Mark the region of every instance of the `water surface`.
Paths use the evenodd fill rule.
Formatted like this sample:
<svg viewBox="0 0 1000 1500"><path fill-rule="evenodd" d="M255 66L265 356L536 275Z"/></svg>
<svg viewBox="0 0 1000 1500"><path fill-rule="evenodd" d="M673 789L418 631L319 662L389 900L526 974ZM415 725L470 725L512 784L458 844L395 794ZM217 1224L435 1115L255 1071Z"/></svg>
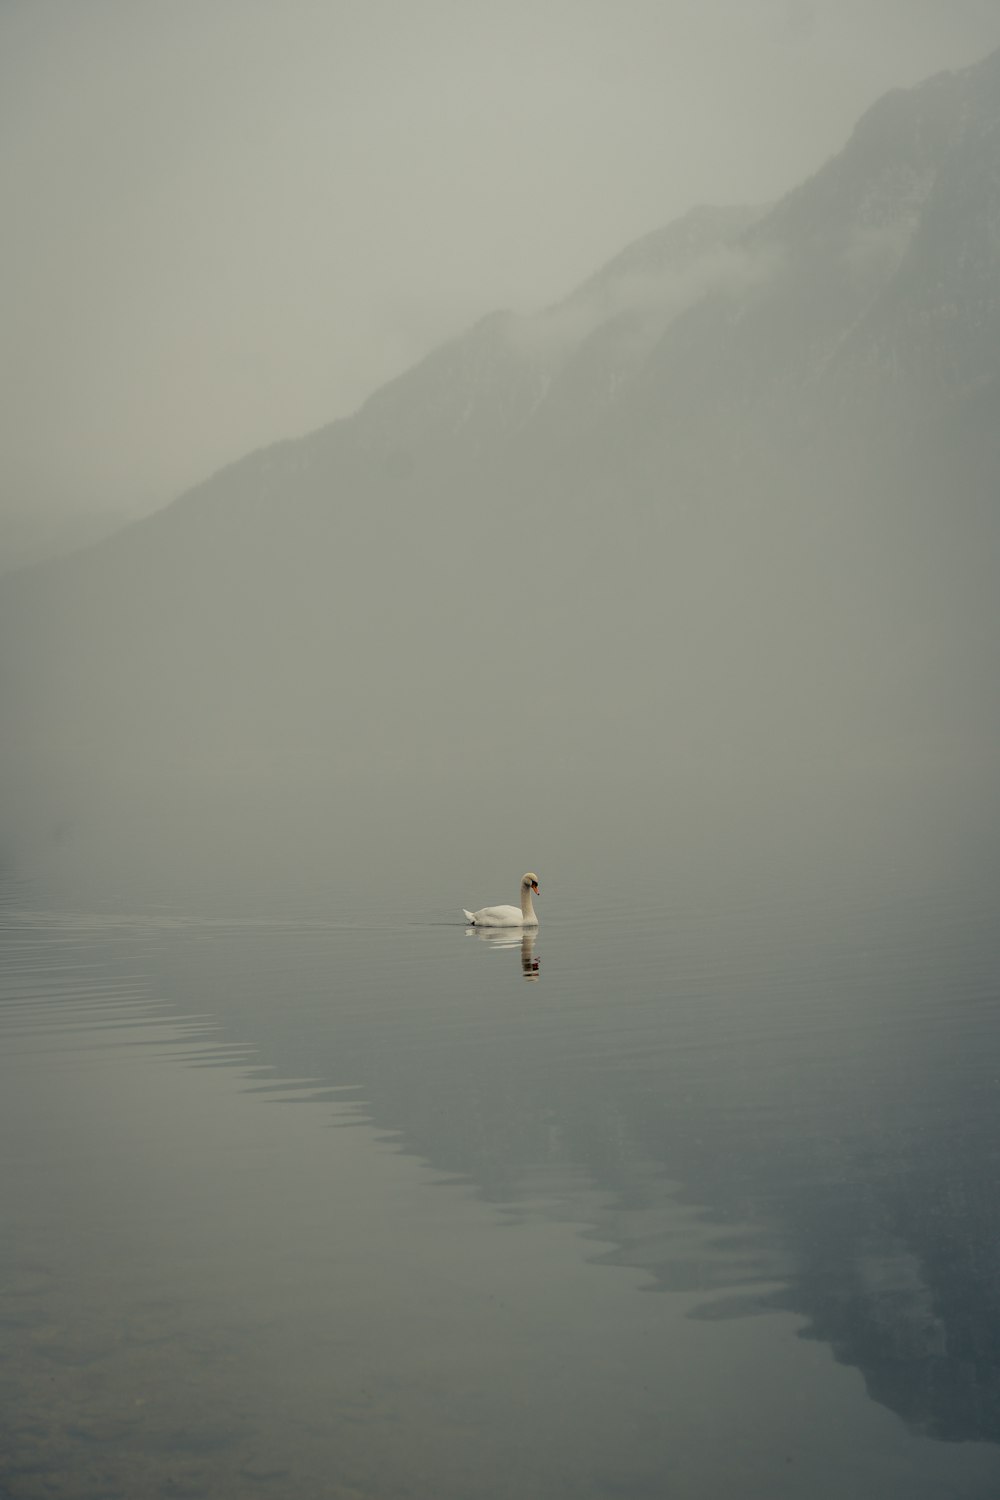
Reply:
<svg viewBox="0 0 1000 1500"><path fill-rule="evenodd" d="M942 822L931 859L895 825L790 842L767 837L768 820L727 837L721 823L679 851L655 819L608 836L575 814L539 827L540 850L506 855L491 884L461 867L459 821L441 832L430 879L404 849L433 843L433 808L358 869L358 842L328 848L326 872L240 857L220 880L218 855L191 840L170 881L85 879L72 861L56 879L10 871L3 899L0 1113L5 1211L0 1263L4 1427L0 1487L9 1497L440 1497L444 1500L618 1497L989 1497L1000 1489L1000 1075L996 867L988 844ZM513 898L522 866L540 869L542 926L534 943L486 941L465 932L460 907ZM580 853L600 837L600 860Z"/></svg>

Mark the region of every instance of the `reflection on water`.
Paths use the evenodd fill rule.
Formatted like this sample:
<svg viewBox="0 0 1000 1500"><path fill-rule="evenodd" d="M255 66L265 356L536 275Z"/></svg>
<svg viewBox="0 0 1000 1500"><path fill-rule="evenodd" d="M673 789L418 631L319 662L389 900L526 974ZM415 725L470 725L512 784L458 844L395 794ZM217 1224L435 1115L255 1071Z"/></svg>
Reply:
<svg viewBox="0 0 1000 1500"><path fill-rule="evenodd" d="M524 978L529 981L537 981L540 973L540 959L534 952L537 930L490 928L471 926L466 929L466 936L475 938L488 944L495 949L519 948L520 952L522 973Z"/></svg>
<svg viewBox="0 0 1000 1500"><path fill-rule="evenodd" d="M7 1231L0 1250L0 1384L5 1412L0 1489L11 1497L278 1496L592 1497L661 1495L987 1497L1000 1485L1000 1233L995 881L986 874L946 886L884 865L753 886L688 869L665 874L658 908L634 897L609 919L598 891L555 881L543 933L463 931L435 920L212 918L178 906L67 912L14 888L3 915L0 1116Z"/></svg>

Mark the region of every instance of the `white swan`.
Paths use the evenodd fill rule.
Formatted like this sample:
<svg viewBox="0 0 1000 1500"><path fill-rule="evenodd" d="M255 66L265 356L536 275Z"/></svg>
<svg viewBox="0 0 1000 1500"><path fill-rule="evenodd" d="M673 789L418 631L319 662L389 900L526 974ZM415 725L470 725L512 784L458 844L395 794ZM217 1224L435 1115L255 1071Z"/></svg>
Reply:
<svg viewBox="0 0 1000 1500"><path fill-rule="evenodd" d="M534 873L528 872L522 877L520 895L520 908L510 905L502 905L484 908L474 913L464 909L464 914L468 922L475 925L493 927L538 926L538 918L533 909L532 892L538 893L539 889L537 877Z"/></svg>

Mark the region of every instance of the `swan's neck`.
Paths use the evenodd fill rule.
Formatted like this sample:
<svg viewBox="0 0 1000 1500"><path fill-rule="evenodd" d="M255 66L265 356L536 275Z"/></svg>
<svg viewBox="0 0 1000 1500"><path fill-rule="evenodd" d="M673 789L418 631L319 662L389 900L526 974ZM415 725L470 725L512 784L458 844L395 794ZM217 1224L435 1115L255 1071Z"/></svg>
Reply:
<svg viewBox="0 0 1000 1500"><path fill-rule="evenodd" d="M521 889L521 904L522 916L525 920L530 919L534 919L535 915L532 900L532 891L531 887L527 885L523 885Z"/></svg>

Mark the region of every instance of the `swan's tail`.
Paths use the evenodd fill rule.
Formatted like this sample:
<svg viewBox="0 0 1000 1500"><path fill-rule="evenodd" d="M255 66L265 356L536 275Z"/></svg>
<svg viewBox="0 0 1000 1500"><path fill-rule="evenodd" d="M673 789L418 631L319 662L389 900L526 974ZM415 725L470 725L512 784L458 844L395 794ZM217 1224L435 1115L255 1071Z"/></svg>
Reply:
<svg viewBox="0 0 1000 1500"><path fill-rule="evenodd" d="M470 923L474 923L474 915L469 911L463 908L463 913L466 919Z"/></svg>

